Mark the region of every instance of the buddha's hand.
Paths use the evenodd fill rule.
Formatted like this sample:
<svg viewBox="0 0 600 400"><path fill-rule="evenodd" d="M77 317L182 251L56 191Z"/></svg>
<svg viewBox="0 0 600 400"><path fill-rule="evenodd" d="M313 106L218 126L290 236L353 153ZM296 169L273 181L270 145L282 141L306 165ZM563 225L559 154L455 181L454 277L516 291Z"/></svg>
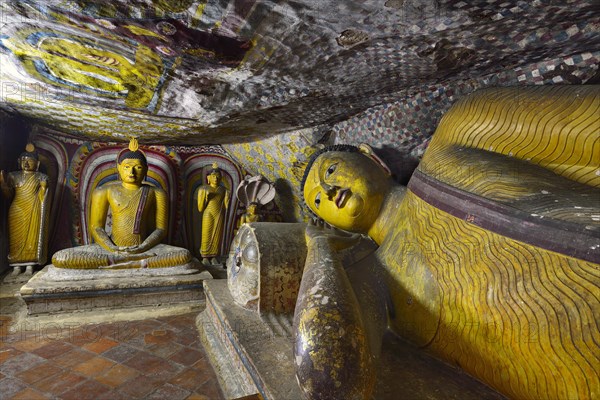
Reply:
<svg viewBox="0 0 600 400"><path fill-rule="evenodd" d="M134 246L119 246L118 249L119 252L131 254L137 254L145 251L141 246L137 245L132 245Z"/></svg>
<svg viewBox="0 0 600 400"><path fill-rule="evenodd" d="M38 193L38 198L40 202L43 202L44 198L46 194L47 188L47 182L42 180L40 183L40 189Z"/></svg>
<svg viewBox="0 0 600 400"><path fill-rule="evenodd" d="M308 246L313 241L325 241L328 243L332 250L341 251L354 245L360 240L360 234L346 232L326 224L321 220L311 220L306 228L305 235Z"/></svg>

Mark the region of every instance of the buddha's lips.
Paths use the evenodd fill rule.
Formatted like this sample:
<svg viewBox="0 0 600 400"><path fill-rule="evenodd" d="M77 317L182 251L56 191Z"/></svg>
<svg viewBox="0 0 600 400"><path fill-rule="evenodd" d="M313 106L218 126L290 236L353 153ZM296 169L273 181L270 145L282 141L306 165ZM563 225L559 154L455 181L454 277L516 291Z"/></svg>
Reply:
<svg viewBox="0 0 600 400"><path fill-rule="evenodd" d="M350 193L349 189L339 189L335 198L335 203L338 208L342 208L343 205L345 200L350 194Z"/></svg>

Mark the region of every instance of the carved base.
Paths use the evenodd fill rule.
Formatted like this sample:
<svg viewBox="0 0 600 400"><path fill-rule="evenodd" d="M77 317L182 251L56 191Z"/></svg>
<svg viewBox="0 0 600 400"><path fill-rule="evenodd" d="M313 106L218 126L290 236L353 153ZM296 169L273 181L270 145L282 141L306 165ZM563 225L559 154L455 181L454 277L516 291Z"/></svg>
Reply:
<svg viewBox="0 0 600 400"><path fill-rule="evenodd" d="M226 280L216 280L203 283L206 296L206 309L198 316L197 325L201 339L217 375L226 398L236 398L259 393L266 399L300 399L300 390L296 382L294 373L291 328L291 321L278 321L274 318L267 323L262 321L256 312L239 307L230 295Z"/></svg>
<svg viewBox="0 0 600 400"><path fill-rule="evenodd" d="M28 315L35 316L104 310L119 310L135 308L144 308L155 309L160 306L189 305L200 304L204 302L204 294L202 288L202 282L213 277L206 271L178 275L158 276L136 276L132 275L116 277L107 276L103 279L97 276L92 279L56 280L52 279L50 271L54 267L50 265L38 273L26 284L20 289L20 293L27 306Z"/></svg>
<svg viewBox="0 0 600 400"><path fill-rule="evenodd" d="M282 318L267 318L263 322L256 313L237 306L229 293L226 280L205 281L206 310L199 315L197 324L201 339L218 376L226 398L235 398L259 393L266 399L298 399L303 398L295 377L290 322ZM413 398L470 400L491 399L498 400L504 397L458 370L431 357L423 351L389 334L384 340L376 390L374 398L380 400L404 398Z"/></svg>

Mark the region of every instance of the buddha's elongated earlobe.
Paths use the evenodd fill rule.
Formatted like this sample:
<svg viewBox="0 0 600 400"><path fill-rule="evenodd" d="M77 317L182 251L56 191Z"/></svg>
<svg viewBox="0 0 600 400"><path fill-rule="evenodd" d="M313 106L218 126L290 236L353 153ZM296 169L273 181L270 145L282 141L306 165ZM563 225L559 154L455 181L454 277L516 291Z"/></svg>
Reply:
<svg viewBox="0 0 600 400"><path fill-rule="evenodd" d="M390 169L382 159L376 155L374 151L371 146L365 143L361 143L358 147L361 153L369 157L370 158L383 169L387 176L391 176L392 174Z"/></svg>

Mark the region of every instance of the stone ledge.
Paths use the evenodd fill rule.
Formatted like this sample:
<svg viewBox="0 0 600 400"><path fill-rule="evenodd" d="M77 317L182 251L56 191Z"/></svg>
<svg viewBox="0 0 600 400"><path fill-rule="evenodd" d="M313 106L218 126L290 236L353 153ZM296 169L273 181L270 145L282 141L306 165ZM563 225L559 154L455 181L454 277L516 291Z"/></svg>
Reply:
<svg viewBox="0 0 600 400"><path fill-rule="evenodd" d="M27 305L27 315L40 315L95 311L100 310L119 310L135 308L154 308L175 305L191 305L203 303L204 297L202 282L213 277L206 271L198 271L190 274L166 276L110 277L103 279L77 280L69 281L48 279L47 273L52 266L48 266L38 273L26 284L20 288L20 295Z"/></svg>
<svg viewBox="0 0 600 400"><path fill-rule="evenodd" d="M197 324L203 344L216 371L225 394L229 399L259 393L267 400L302 399L301 392L295 377L292 336L288 333L280 334L271 321L263 321L258 314L235 305L224 280L214 280L203 283L207 301L206 310L197 318ZM391 334L386 334L383 341L374 400L394 400L400 398L420 398L434 400L504 400L503 396L457 369L434 358L421 349L415 347Z"/></svg>

